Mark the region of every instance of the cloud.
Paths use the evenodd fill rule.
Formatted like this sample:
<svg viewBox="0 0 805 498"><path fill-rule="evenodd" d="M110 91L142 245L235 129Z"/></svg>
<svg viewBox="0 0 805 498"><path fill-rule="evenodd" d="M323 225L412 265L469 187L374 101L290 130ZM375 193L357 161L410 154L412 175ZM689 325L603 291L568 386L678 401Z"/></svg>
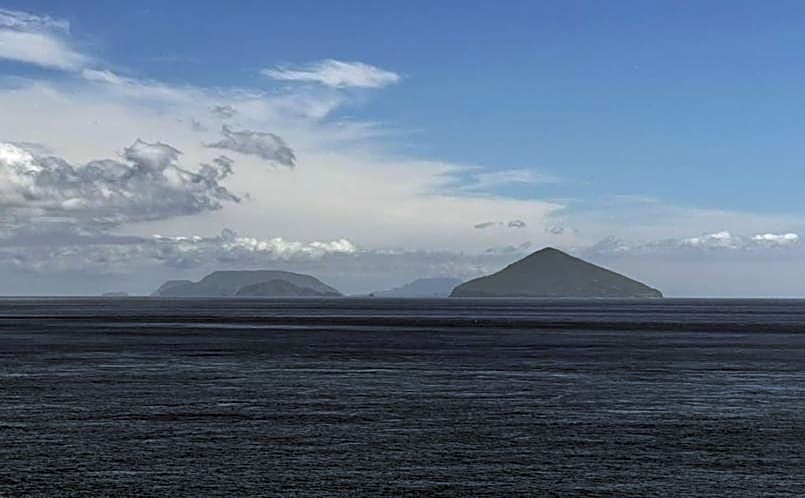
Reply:
<svg viewBox="0 0 805 498"><path fill-rule="evenodd" d="M660 241L673 241L677 246L686 238L688 246L699 244L699 246L730 243L729 239L744 234L783 234L791 232L802 234L805 226L802 216L795 213L763 213L680 205L655 198L632 195L612 195L592 198L568 198L560 200L565 207L553 216L553 224L568 227L566 234L585 239L573 243L577 247L588 246L612 236L625 242L628 246L658 245ZM729 236L719 234L728 231Z"/></svg>
<svg viewBox="0 0 805 498"><path fill-rule="evenodd" d="M123 76L108 70L103 70L84 68L80 74L84 80L122 97L174 104L186 103L190 101L201 97L200 92L193 88L189 87L182 88L168 85L154 81L142 80Z"/></svg>
<svg viewBox="0 0 805 498"><path fill-rule="evenodd" d="M148 143L138 140L123 150L121 159L94 160L80 165L74 165L61 158L53 156L41 156L9 143L0 143L0 222L9 225L58 221L84 225L115 226L125 222L155 220L219 209L223 202L237 202L238 198L218 182L232 173L232 160L220 157L194 171L187 170L177 165L180 151L169 145L161 143Z"/></svg>
<svg viewBox="0 0 805 498"><path fill-rule="evenodd" d="M296 160L295 153L285 142L282 138L272 133L260 132L246 130L235 131L225 124L221 131L224 138L217 142L208 144L208 147L229 150L248 155L253 155L278 164L289 167L294 167Z"/></svg>
<svg viewBox="0 0 805 498"><path fill-rule="evenodd" d="M229 229L224 229L220 236L212 237L191 236L167 237L158 235L154 236L159 252L159 258L169 265L189 266L187 265L200 266L211 263L225 263L248 267L258 266L271 263L319 259L329 254L354 254L358 252L357 247L347 239L307 242L289 241L281 237L276 237L265 240L252 237L241 236Z"/></svg>
<svg viewBox="0 0 805 498"><path fill-rule="evenodd" d="M220 267L256 268L281 262L298 263L320 259L330 254L355 254L360 251L347 239L305 242L291 241L278 237L265 240L241 236L229 229L224 229L220 235L212 237L192 236L162 236L144 237L116 236L98 232L78 232L66 226L57 241L48 236L54 232L44 233L34 230L23 230L11 237L0 238L0 262L12 262L17 268L35 271L85 271L90 270L115 272L129 270L138 266L158 265L171 268Z"/></svg>
<svg viewBox="0 0 805 498"><path fill-rule="evenodd" d="M86 68L82 70L81 75L85 80L90 81L106 83L116 85L120 85L126 83L126 79L110 71L106 70L86 69Z"/></svg>
<svg viewBox="0 0 805 498"><path fill-rule="evenodd" d="M654 255L702 254L715 253L758 252L778 248L799 248L800 236L794 233L784 233L780 234L766 233L747 236L724 231L720 231L691 237L670 238L653 241L633 242L628 242L612 237L607 237L585 251L590 254L611 255L615 254Z"/></svg>
<svg viewBox="0 0 805 498"><path fill-rule="evenodd" d="M559 224L557 225L550 225L545 227L544 232L548 234L555 235L563 235L567 233L576 233L576 230L573 228L565 225Z"/></svg>
<svg viewBox="0 0 805 498"><path fill-rule="evenodd" d="M23 12L0 9L0 59L6 59L35 65L43 67L71 71L78 70L90 62L90 58L72 48L66 38L69 34L69 24L65 21L45 17Z"/></svg>
<svg viewBox="0 0 805 498"><path fill-rule="evenodd" d="M363 88L380 88L399 82L401 78L398 74L361 62L348 62L331 59L326 59L321 61L304 66L280 66L260 71L263 75L277 80L288 81L313 82L335 88L346 88L350 87Z"/></svg>
<svg viewBox="0 0 805 498"><path fill-rule="evenodd" d="M752 241L759 244L763 244L771 246L786 246L798 244L800 240L799 234L794 233L787 233L781 234L765 233L752 236Z"/></svg>
<svg viewBox="0 0 805 498"><path fill-rule="evenodd" d="M51 31L69 33L69 23L63 20L54 19L47 16L40 16L24 12L4 9L0 9L0 29L34 30Z"/></svg>
<svg viewBox="0 0 805 498"><path fill-rule="evenodd" d="M508 245L496 247L489 248L484 251L484 254L491 255L518 255L522 256L526 253L531 249L533 245L529 240L520 244L514 245Z"/></svg>
<svg viewBox="0 0 805 498"><path fill-rule="evenodd" d="M447 192L464 195L484 195L494 192L502 187L507 187L529 185L538 185L562 181L558 177L530 169L491 170L487 168L475 166L464 166L450 171L443 188Z"/></svg>
<svg viewBox="0 0 805 498"><path fill-rule="evenodd" d="M235 109L230 105L215 105L210 108L210 113L214 116L221 119L228 119L233 117L237 113Z"/></svg>
<svg viewBox="0 0 805 498"><path fill-rule="evenodd" d="M507 222L499 221L490 221L484 222L474 225L474 228L482 230L494 227L501 227L519 229L527 227L527 222L517 219L515 219Z"/></svg>
<svg viewBox="0 0 805 498"><path fill-rule="evenodd" d="M121 144L136 136L152 143L163 141L182 151L182 164L209 164L218 150L204 145L222 140L209 132L194 130L191 124L193 117L209 130L221 130L208 112L213 105L230 105L239 111L230 124L231 131L282 129L282 138L293 145L293 153L304 158L304 166L290 175L279 175L267 168L261 156L225 152L237 161L237 173L226 177L226 187L232 192L249 192L249 202L223 204L225 209L202 212L178 221L171 218L125 227L126 232L143 236L164 233L190 232L208 235L224 226L258 236L280 235L291 240L332 240L344 236L362 246L483 251L490 241L467 229L467 219L525 220L528 228L501 233L501 243L513 244L544 239L543 228L544 218L562 205L537 199L514 199L499 195L478 195L456 190L446 191L443 186L453 172L468 169L465 165L407 158L383 146L386 139L377 140L376 128L368 129L359 121L322 119L313 109L325 109L330 101L327 94L315 95L301 89L304 100L293 94L276 95L235 89L177 86L139 80L121 83L28 80L12 88L0 89L0 109L15 116L14 122L0 120L0 137L7 141L39 142L75 165L108 155L110 144Z"/></svg>

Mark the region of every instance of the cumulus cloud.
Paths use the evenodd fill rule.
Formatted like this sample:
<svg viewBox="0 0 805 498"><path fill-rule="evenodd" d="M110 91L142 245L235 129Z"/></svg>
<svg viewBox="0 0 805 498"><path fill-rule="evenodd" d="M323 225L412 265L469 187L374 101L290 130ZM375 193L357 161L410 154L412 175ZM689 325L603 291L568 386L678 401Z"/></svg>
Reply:
<svg viewBox="0 0 805 498"><path fill-rule="evenodd" d="M350 87L367 88L381 88L399 82L401 78L398 74L361 62L350 62L328 59L303 66L280 66L262 70L261 74L277 80L288 81L313 82L335 88L346 88Z"/></svg>
<svg viewBox="0 0 805 498"><path fill-rule="evenodd" d="M69 32L69 23L44 16L39 16L24 12L0 9L0 59L4 59L37 65L42 67L73 71L81 68L90 62L90 58L73 49L67 39Z"/></svg>
<svg viewBox="0 0 805 498"><path fill-rule="evenodd" d="M237 202L238 198L218 182L232 173L232 161L225 157L216 158L209 164L202 164L196 172L179 167L177 162L181 152L174 147L161 143L148 143L138 140L123 151L120 159L105 159L74 165L56 156L41 156L9 143L0 143L0 219L5 225L58 220L90 225L112 226L127 222L153 220L219 209L223 202Z"/></svg>
<svg viewBox="0 0 805 498"><path fill-rule="evenodd" d="M282 138L272 133L245 130L236 131L224 124L221 131L224 138L217 142L209 144L207 147L230 150L244 154L257 156L268 161L288 167L294 167L296 160L295 153L285 142Z"/></svg>

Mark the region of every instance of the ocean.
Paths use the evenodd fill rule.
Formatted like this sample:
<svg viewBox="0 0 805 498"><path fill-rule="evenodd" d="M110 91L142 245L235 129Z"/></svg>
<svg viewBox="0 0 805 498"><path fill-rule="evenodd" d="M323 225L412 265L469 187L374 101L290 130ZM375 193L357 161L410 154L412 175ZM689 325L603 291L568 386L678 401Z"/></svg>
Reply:
<svg viewBox="0 0 805 498"><path fill-rule="evenodd" d="M425 496L805 496L805 300L487 300L299 299L293 300L116 298L94 299L0 299L0 496L213 496Z"/></svg>

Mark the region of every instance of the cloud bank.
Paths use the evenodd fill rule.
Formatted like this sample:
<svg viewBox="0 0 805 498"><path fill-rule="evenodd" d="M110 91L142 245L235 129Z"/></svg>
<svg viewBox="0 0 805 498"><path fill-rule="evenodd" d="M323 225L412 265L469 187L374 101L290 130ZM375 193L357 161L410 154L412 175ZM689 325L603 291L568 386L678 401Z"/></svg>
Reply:
<svg viewBox="0 0 805 498"><path fill-rule="evenodd" d="M801 249L799 234L793 233L766 233L751 235L734 234L727 230L690 237L661 239L656 241L628 242L612 237L606 238L590 247L587 251L592 254L646 255L651 254L655 255L664 254L668 255L714 253L756 252L779 248L796 249Z"/></svg>

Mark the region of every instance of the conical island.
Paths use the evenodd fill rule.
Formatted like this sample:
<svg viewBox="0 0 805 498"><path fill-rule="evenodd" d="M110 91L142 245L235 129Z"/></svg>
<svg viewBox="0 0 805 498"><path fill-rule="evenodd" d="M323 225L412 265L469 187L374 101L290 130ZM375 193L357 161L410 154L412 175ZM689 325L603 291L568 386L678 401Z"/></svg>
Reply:
<svg viewBox="0 0 805 498"><path fill-rule="evenodd" d="M531 297L552 298L567 297L590 298L660 298L663 294L658 290L614 272L579 259L554 248L544 248L508 266L497 273L471 280L456 287L450 297Z"/></svg>

